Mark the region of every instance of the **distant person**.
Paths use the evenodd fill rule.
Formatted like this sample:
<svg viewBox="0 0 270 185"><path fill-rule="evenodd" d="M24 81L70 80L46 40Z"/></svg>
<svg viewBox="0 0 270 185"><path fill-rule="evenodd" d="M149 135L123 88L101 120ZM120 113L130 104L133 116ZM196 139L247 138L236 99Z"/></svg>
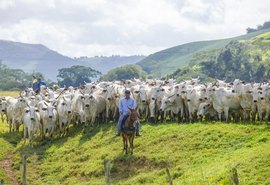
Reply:
<svg viewBox="0 0 270 185"><path fill-rule="evenodd" d="M40 88L42 85L46 86L46 83L40 80L42 79L40 78L39 77L35 83L33 79L33 90L36 91L34 92L38 94L40 92Z"/></svg>
<svg viewBox="0 0 270 185"><path fill-rule="evenodd" d="M130 109L135 109L137 106L136 101L135 99L130 97L130 91L131 90L127 89L125 91L125 97L122 98L119 103L119 111L120 115L119 120L117 126L117 132L116 136L120 136L121 131L121 127L124 120L129 116L130 112L129 108ZM138 121L135 126L136 136L141 136L140 132L139 134L140 128L139 122Z"/></svg>

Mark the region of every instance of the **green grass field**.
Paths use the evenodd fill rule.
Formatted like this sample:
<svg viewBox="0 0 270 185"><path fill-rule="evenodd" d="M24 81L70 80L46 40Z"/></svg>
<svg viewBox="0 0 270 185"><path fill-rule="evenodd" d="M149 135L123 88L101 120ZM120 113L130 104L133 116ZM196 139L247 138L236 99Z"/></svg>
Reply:
<svg viewBox="0 0 270 185"><path fill-rule="evenodd" d="M193 124L161 123L157 124L143 123L142 130L143 137L135 138L134 156L125 155L122 149L122 138L114 136L116 129L115 124L103 124L100 126L96 126L88 132L84 134L80 126L75 127L71 126L69 135L61 138L55 137L52 142L41 143L33 148L29 147L29 143L23 144L22 134L22 130L18 133L9 134L7 122L0 122L0 141L1 145L0 156L0 162L10 157L13 174L19 183L21 183L22 169L22 155L27 154L27 183L33 185L47 184L45 185L66 184L105 184L104 160L111 160L111 184L115 185L120 184L131 185L144 184L168 184L168 178L166 172L167 167L170 171L174 184L230 184L231 169L236 168L238 173L240 184L270 184L270 126L263 123L250 124L198 123ZM4 169L0 167L0 179L4 179L6 184L13 184Z"/></svg>
<svg viewBox="0 0 270 185"><path fill-rule="evenodd" d="M3 96L10 96L15 97L19 96L19 91L0 91L0 97Z"/></svg>
<svg viewBox="0 0 270 185"><path fill-rule="evenodd" d="M110 159L112 164L111 171L111 184L167 184L166 166L168 167L173 178L174 184L230 184L231 169L236 168L239 176L240 184L270 184L270 141L270 127L265 125L254 125L213 123L193 124L180 124L172 123L152 125L147 123L143 124L142 131L143 136L135 139L135 147L133 156L125 155L122 150L122 138L114 136L115 132L115 125L103 125L95 128L90 132L83 134L81 127L72 127L68 137L56 138L51 142L30 148L28 142L24 146L22 139L21 132L12 135L8 134L8 127L6 123L0 123L0 139L1 145L0 160L3 160L7 155L12 156L12 167L16 177L19 182L21 181L21 160L23 153L28 156L27 163L27 178L28 184L105 184L104 170L103 163L105 159ZM5 177L6 183L8 179L2 169L0 175Z"/></svg>

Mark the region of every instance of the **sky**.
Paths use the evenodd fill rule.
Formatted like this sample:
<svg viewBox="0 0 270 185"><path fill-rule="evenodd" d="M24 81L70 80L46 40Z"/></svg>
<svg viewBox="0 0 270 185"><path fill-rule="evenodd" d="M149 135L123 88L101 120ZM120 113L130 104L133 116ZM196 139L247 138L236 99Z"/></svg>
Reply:
<svg viewBox="0 0 270 185"><path fill-rule="evenodd" d="M257 1L251 0L0 0L0 39L27 43L42 44L60 53L71 57L90 56L133 55L148 55L164 49L186 43L195 41L219 39L237 36L246 33L246 28L250 27L256 28L258 24L262 24L266 21L270 20L270 4L269 0L261 0Z"/></svg>

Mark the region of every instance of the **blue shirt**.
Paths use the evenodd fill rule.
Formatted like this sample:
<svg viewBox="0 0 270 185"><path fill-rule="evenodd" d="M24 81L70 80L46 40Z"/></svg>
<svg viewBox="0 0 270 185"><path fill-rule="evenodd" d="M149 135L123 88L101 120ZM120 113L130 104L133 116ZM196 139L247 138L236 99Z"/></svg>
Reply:
<svg viewBox="0 0 270 185"><path fill-rule="evenodd" d="M122 112L124 114L128 112L130 110L127 108L135 109L137 105L135 99L134 99L130 97L129 99L125 99L127 98L125 97L121 99L119 103L119 112Z"/></svg>
<svg viewBox="0 0 270 185"><path fill-rule="evenodd" d="M33 90L37 93L39 93L40 89L41 84L42 85L46 85L46 83L42 81L38 82L38 81L34 83L33 86Z"/></svg>

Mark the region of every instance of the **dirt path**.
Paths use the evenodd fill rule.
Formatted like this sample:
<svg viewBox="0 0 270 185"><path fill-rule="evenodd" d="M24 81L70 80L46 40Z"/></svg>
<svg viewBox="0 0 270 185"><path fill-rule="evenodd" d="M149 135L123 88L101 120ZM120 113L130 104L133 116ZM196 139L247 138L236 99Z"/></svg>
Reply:
<svg viewBox="0 0 270 185"><path fill-rule="evenodd" d="M0 165L1 167L4 171L6 175L9 179L10 183L14 185L19 185L19 183L18 183L14 173L12 169L12 163L11 156L7 156L7 158L3 159L5 160L0 161Z"/></svg>

